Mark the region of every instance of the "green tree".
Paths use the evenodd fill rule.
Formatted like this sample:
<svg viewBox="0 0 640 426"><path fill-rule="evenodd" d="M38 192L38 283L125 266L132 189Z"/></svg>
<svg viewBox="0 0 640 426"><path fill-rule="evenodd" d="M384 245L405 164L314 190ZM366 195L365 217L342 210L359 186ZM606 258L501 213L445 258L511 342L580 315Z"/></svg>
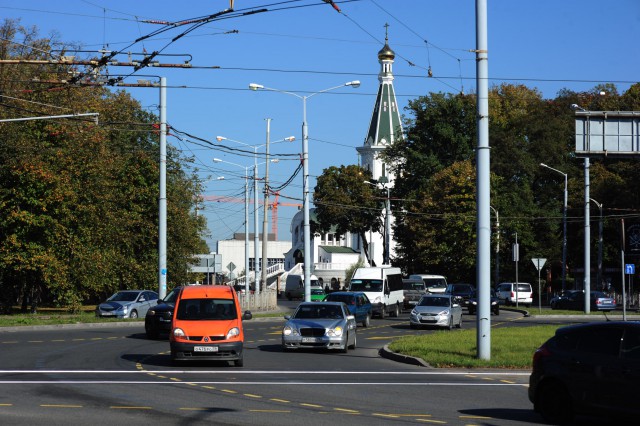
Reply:
<svg viewBox="0 0 640 426"><path fill-rule="evenodd" d="M318 222L317 226L318 232L327 232L334 229L338 236L350 232L360 236L365 254L370 264L375 265L369 254L366 232L370 231L379 232L382 226L381 215L383 199L376 196L374 187L365 183L372 178L370 172L356 165L350 165L337 167L333 166L323 170L322 175L318 177L313 197Z"/></svg>

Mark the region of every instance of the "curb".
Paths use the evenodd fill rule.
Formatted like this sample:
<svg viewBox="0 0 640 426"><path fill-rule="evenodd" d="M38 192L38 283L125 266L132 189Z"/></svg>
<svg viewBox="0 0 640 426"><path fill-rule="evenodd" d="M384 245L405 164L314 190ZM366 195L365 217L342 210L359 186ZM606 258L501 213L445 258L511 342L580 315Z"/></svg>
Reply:
<svg viewBox="0 0 640 426"><path fill-rule="evenodd" d="M433 367L420 358L415 357L401 354L391 351L388 347L388 345L384 345L379 351L379 355L384 358L394 361L423 367L428 368L433 368Z"/></svg>

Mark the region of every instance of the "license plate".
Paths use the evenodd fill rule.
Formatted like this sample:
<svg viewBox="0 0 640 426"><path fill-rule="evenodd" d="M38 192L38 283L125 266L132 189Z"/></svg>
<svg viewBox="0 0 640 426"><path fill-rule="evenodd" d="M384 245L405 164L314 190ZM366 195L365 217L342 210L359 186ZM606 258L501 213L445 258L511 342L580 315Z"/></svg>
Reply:
<svg viewBox="0 0 640 426"><path fill-rule="evenodd" d="M311 337L303 337L302 340L303 343L313 343L317 342L317 338Z"/></svg>
<svg viewBox="0 0 640 426"><path fill-rule="evenodd" d="M218 347L216 346L195 346L194 348L194 352L218 352Z"/></svg>

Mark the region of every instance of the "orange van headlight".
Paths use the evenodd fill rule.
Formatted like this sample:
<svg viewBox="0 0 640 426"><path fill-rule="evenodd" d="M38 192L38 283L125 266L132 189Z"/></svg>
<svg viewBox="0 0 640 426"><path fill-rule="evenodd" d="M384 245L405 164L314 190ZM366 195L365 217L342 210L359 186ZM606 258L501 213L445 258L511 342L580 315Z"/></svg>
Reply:
<svg viewBox="0 0 640 426"><path fill-rule="evenodd" d="M186 335L184 331L180 328L174 328L173 332L173 336L176 337L185 337Z"/></svg>
<svg viewBox="0 0 640 426"><path fill-rule="evenodd" d="M227 334L226 337L227 340L237 336L240 334L240 331L238 327L234 327L230 329Z"/></svg>

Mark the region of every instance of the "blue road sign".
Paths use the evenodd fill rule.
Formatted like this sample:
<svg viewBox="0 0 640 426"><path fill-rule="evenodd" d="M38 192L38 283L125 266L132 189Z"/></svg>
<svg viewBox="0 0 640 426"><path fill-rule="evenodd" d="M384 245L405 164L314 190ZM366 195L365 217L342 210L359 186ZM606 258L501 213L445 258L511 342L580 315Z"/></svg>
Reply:
<svg viewBox="0 0 640 426"><path fill-rule="evenodd" d="M635 273L635 264L625 264L625 274L630 275L634 275Z"/></svg>

